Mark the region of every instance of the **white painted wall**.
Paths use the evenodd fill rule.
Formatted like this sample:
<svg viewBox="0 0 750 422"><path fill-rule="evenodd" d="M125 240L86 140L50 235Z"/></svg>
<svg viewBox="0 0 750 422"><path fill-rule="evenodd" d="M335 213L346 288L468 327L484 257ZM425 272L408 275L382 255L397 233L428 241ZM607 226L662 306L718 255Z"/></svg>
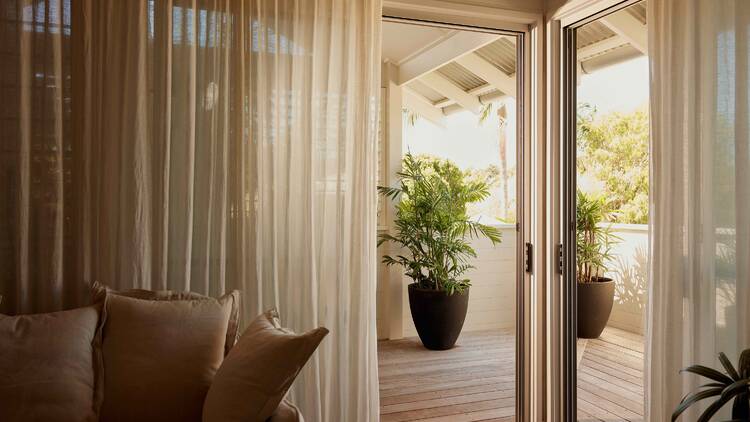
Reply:
<svg viewBox="0 0 750 422"><path fill-rule="evenodd" d="M515 226L505 224L501 229L503 236L503 243L493 247L487 239L475 240L473 245L478 255L474 269L467 273L472 282L470 293L469 308L463 331L472 331L514 327L516 315L515 288L516 284L516 237ZM617 256L607 275L615 280L616 285L614 306L608 325L640 334L644 334L644 327L647 293L648 226L644 225L616 225L612 226L614 233L623 240L614 247L613 254ZM377 311L378 339L399 338L399 336L390 336L387 328L391 317L385 304L388 292L388 272L381 263L378 276L377 301ZM403 337L409 337L417 335L410 316L407 289L410 279L402 277L402 291L401 310L395 315L400 315Z"/></svg>
<svg viewBox="0 0 750 422"><path fill-rule="evenodd" d="M387 301L388 301L388 291L389 281L388 276L389 272L387 267L383 264L379 262L377 277L376 300L376 315L377 337L379 339L385 339L389 338L389 321Z"/></svg>
<svg viewBox="0 0 750 422"><path fill-rule="evenodd" d="M463 330L472 331L514 327L516 311L515 295L516 275L516 236L515 225L499 225L503 238L503 243L493 246L488 239L477 239L472 242L478 256L474 264L475 268L465 273L472 283L469 299L469 307ZM378 338L399 338L389 335L387 328L388 315L385 304L387 292L388 274L381 265L378 280L378 304L377 308L378 322ZM409 309L407 287L410 279L402 276L402 300L401 321L404 337L416 336L417 334L412 322Z"/></svg>
<svg viewBox="0 0 750 422"><path fill-rule="evenodd" d="M623 240L613 248L614 262L610 264L610 270L606 275L615 281L615 300L613 309L608 325L643 335L644 330L647 295L648 257L648 225L612 224L613 233Z"/></svg>

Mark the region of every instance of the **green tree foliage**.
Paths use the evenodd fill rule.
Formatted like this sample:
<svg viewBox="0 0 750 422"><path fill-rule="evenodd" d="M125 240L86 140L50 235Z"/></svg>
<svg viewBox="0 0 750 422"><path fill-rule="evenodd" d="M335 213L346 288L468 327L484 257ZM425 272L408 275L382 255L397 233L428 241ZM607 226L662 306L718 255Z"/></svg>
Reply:
<svg viewBox="0 0 750 422"><path fill-rule="evenodd" d="M421 288L445 291L449 294L462 291L470 285L470 280L461 277L472 266L469 261L477 256L467 238L486 237L494 243L501 242L501 234L497 228L470 220L467 214L467 204L485 199L490 194L487 185L480 181L470 181L456 165L447 160L425 161L408 153L404 156L402 172L397 173L401 181L397 187L377 187L380 194L393 200L400 200L396 206L395 234L380 233L378 244L391 242L408 250L408 254L383 256L383 262L387 265L399 265L405 268L405 273Z"/></svg>
<svg viewBox="0 0 750 422"><path fill-rule="evenodd" d="M588 176L602 183L603 189L602 196L607 199L608 208L612 210L611 222L635 224L648 224L649 172L649 158L648 154L649 138L648 113L644 110L638 110L628 114L614 113L598 116L594 107L584 104L578 108L577 135L578 156L577 165L579 174Z"/></svg>
<svg viewBox="0 0 750 422"><path fill-rule="evenodd" d="M486 167L480 168L470 168L463 170L463 174L467 182L478 182L486 184L490 194L488 197L481 201L467 204L467 212L469 216L487 216L506 223L515 223L515 215L514 211L515 201L511 202L507 207L502 204L503 198L500 197L500 190L502 179L500 168L496 164L491 164ZM419 154L414 157L420 161L430 166L437 164L441 166L457 166L451 160L428 154ZM508 171L509 177L515 176L514 168Z"/></svg>

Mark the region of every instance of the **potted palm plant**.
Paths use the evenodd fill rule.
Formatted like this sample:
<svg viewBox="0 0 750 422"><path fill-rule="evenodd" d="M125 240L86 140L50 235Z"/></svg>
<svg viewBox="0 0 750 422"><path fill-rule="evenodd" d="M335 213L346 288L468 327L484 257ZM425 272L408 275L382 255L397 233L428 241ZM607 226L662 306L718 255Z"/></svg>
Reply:
<svg viewBox="0 0 750 422"><path fill-rule="evenodd" d="M407 276L413 280L408 286L409 302L413 321L423 345L428 349L443 350L453 348L462 328L468 307L470 280L462 276L472 266L469 261L477 255L467 240L470 238L484 236L495 244L501 242L501 234L497 228L471 220L467 214L467 204L483 200L489 196L488 185L479 181L469 181L458 167L445 160L427 162L407 153L404 158L402 171L398 173L399 187L378 187L379 193L392 200L397 201L393 233L379 234L378 245L390 242L405 249L408 253L383 256L383 264L402 266Z"/></svg>
<svg viewBox="0 0 750 422"><path fill-rule="evenodd" d="M577 304L577 332L579 338L599 338L608 321L613 307L615 285L613 279L603 276L607 271L606 265L612 259L611 252L612 247L619 238L612 234L610 227L600 224L609 215L604 198L596 198L579 191L577 193L576 224Z"/></svg>

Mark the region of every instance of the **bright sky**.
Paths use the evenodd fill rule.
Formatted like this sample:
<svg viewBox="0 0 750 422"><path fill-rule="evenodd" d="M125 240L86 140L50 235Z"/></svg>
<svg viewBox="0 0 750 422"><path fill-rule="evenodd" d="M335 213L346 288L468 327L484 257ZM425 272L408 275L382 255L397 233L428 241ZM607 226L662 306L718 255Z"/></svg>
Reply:
<svg viewBox="0 0 750 422"><path fill-rule="evenodd" d="M611 112L618 112L627 113L647 105L649 96L648 69L648 57L642 57L599 70L587 75L582 75L577 93L578 104L587 103L596 107L598 117ZM577 181L579 189L589 193L600 192L603 188L601 182L585 175L579 175Z"/></svg>
<svg viewBox="0 0 750 422"><path fill-rule="evenodd" d="M426 153L452 159L461 168L479 168L498 163L498 146L497 142L499 131L493 109L493 115L482 125L477 125L478 117L467 110L449 115L446 119L446 127L442 128L422 118L418 119L414 126L404 124L403 141L404 153L408 150L415 154ZM613 66L601 69L586 75L582 75L578 89L578 103L585 102L595 106L600 115L611 111L628 112L648 104L648 61L645 56ZM507 157L515 162L515 100L505 100L509 115Z"/></svg>
<svg viewBox="0 0 750 422"><path fill-rule="evenodd" d="M424 153L451 159L461 168L483 168L491 164L499 164L499 151L498 147L499 127L496 112L499 103L495 102L491 114L482 125L478 124L479 116L465 110L446 116L446 127L442 128L423 118L418 118L414 126L405 123L403 127L403 152L411 151L414 155ZM515 101L511 99L503 100L506 105L508 120L506 128L508 139L507 150L507 156L511 165L515 162Z"/></svg>
<svg viewBox="0 0 750 422"><path fill-rule="evenodd" d="M578 103L588 103L595 106L599 114L604 114L611 111L628 112L648 104L648 60L645 56L598 70L590 74L582 75L577 94Z"/></svg>
<svg viewBox="0 0 750 422"><path fill-rule="evenodd" d="M499 150L498 145L499 129L496 111L498 105L497 101L490 116L482 125L478 124L478 116L466 110L446 116L446 127L440 127L423 118L418 118L413 127L404 118L403 133L403 152L410 151L415 154L429 154L453 160L461 169L476 168L484 168L491 164L499 165ZM578 102L591 104L596 107L599 116L614 111L627 113L648 104L648 61L646 57L642 57L598 70L589 75L582 75L578 89ZM511 99L504 99L508 112L507 141L507 153L509 169L515 168L516 148L516 116L515 101ZM579 178L579 186L586 191L593 191L601 189L596 183ZM515 196L515 187L511 186L511 195Z"/></svg>

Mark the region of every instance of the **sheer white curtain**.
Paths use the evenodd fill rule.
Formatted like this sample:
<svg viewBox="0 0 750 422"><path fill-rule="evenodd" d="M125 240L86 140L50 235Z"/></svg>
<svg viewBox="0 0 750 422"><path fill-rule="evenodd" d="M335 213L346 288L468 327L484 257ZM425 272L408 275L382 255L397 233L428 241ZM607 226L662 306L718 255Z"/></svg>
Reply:
<svg viewBox="0 0 750 422"><path fill-rule="evenodd" d="M291 397L308 420L377 421L378 401L375 313L376 118L379 90L380 0L280 0L16 0L2 2L2 125L0 193L0 295L6 296L0 312L41 312L76 306L87 300L87 283L98 280L117 288L133 287L182 289L215 295L232 288L242 290L246 320L268 307L278 306L284 323L299 331L323 324L332 331L296 382Z"/></svg>
<svg viewBox="0 0 750 422"><path fill-rule="evenodd" d="M653 421L667 420L683 395L697 386L697 377L678 374L678 370L694 363L720 367L715 355L722 350L735 362L739 352L750 345L749 306L750 298L750 147L749 134L750 112L750 2L743 0L649 0L649 54L651 63L652 205L651 273L648 323L647 368L647 419ZM698 419L694 414L682 417L686 420Z"/></svg>

